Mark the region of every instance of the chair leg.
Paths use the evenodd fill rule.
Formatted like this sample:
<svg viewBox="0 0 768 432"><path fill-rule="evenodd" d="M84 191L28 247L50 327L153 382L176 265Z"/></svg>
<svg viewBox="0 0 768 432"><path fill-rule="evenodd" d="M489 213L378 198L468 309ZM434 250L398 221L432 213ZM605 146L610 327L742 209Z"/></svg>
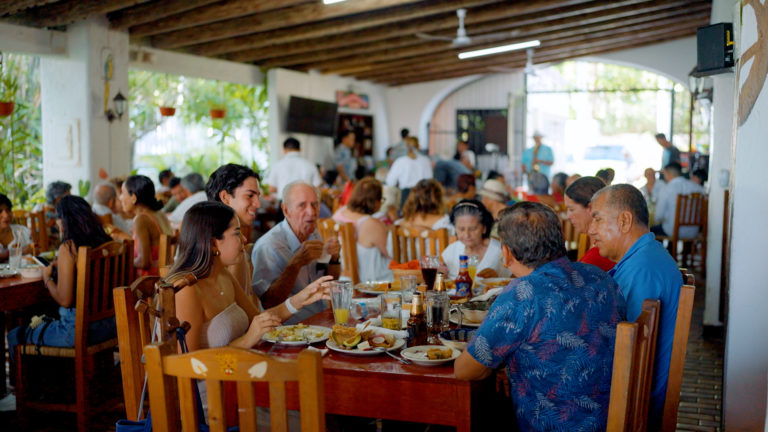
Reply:
<svg viewBox="0 0 768 432"><path fill-rule="evenodd" d="M91 370L95 366L92 357L80 358L83 356L77 356L75 360L76 401L77 405L77 416L78 432L87 432L89 427L90 405L90 397L89 386L87 382L88 374L86 371Z"/></svg>
<svg viewBox="0 0 768 432"><path fill-rule="evenodd" d="M22 356L17 346L14 358L15 362L16 385L15 389L17 422L20 428L25 428L27 416L26 403L27 397L26 393L27 389L22 366Z"/></svg>

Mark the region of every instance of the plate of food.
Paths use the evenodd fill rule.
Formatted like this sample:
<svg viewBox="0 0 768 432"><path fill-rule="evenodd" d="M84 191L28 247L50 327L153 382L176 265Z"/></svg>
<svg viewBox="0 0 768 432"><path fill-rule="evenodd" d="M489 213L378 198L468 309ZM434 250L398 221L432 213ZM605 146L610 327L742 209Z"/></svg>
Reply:
<svg viewBox="0 0 768 432"><path fill-rule="evenodd" d="M482 324L482 320L480 321L475 321L471 319L467 319L466 316L462 319L462 326L467 327L478 327ZM449 316L449 321L454 324L459 324L458 315L458 310L452 309Z"/></svg>
<svg viewBox="0 0 768 432"><path fill-rule="evenodd" d="M16 270L10 270L10 269L6 267L4 268L0 268L0 278L8 278L13 277L19 274L20 273Z"/></svg>
<svg viewBox="0 0 768 432"><path fill-rule="evenodd" d="M268 342L276 343L280 340L279 344L290 345L301 345L310 344L327 340L332 330L328 327L300 324L296 325L281 326L265 334L262 339Z"/></svg>
<svg viewBox="0 0 768 432"><path fill-rule="evenodd" d="M390 282L384 281L368 281L356 284L355 289L359 292L365 294L378 295L383 293L387 291L400 291L401 289L399 281Z"/></svg>
<svg viewBox="0 0 768 432"><path fill-rule="evenodd" d="M505 278L498 277L494 278L478 278L478 282L484 285L488 289L499 287L504 287L511 282L512 278Z"/></svg>
<svg viewBox="0 0 768 432"><path fill-rule="evenodd" d="M364 356L370 356L379 354L385 351L392 351L403 347L406 340L397 338L393 335L387 334L377 334L371 330L360 332L354 327L347 327L335 325L326 345L330 349L345 354Z"/></svg>
<svg viewBox="0 0 768 432"><path fill-rule="evenodd" d="M437 366L454 360L462 353L456 349L444 346L432 345L422 345L407 348L402 350L400 354L404 358L418 365L427 366Z"/></svg>

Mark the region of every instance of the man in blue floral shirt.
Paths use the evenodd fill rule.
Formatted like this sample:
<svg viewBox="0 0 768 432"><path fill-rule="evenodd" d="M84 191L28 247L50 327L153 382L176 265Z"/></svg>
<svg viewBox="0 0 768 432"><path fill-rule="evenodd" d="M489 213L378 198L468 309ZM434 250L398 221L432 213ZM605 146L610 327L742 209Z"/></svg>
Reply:
<svg viewBox="0 0 768 432"><path fill-rule="evenodd" d="M499 229L505 266L518 276L500 294L465 352L456 360L455 373L459 379L483 379L505 363L520 431L605 431L609 401L616 324L624 318L624 301L615 282L603 271L591 265L570 262L567 258L559 218L549 207L533 202L520 202L501 212Z"/></svg>

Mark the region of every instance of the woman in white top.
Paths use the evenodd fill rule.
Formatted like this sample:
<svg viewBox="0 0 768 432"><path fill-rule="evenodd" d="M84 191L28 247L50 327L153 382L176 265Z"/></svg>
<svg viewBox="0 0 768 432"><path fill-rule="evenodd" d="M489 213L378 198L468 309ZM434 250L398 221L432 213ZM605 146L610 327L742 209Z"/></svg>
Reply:
<svg viewBox="0 0 768 432"><path fill-rule="evenodd" d="M360 281L391 281L393 276L389 266L391 259L387 252L387 243L388 231L386 225L377 218L371 217L382 207L382 184L374 178L366 178L361 180L355 185L347 205L339 209L333 216L334 221L342 223L353 223L355 227L357 240L357 251Z"/></svg>
<svg viewBox="0 0 768 432"><path fill-rule="evenodd" d="M442 185L434 179L420 180L412 189L403 207L403 217L394 224L409 227L426 228L434 230L442 228L448 229L450 235L454 235L454 228L447 214L445 214L443 198L444 196Z"/></svg>
<svg viewBox="0 0 768 432"><path fill-rule="evenodd" d="M12 203L6 195L0 193L0 261L7 260L9 255L9 245L22 246L22 252L26 254L30 252L32 243L30 231L26 226L21 225L11 224L12 220Z"/></svg>
<svg viewBox="0 0 768 432"><path fill-rule="evenodd" d="M196 275L197 283L184 288L175 295L177 318L188 322L192 325L186 339L190 351L205 348L229 345L250 348L257 344L265 333L273 329L299 309L318 300L329 298L322 284L333 278L323 276L297 294L288 298L286 302L261 313L250 300L226 267L233 265L243 258L242 248L244 244L239 222L232 208L218 202L201 202L191 207L184 217L179 245L179 255L167 278L170 282L189 273Z"/></svg>
<svg viewBox="0 0 768 432"><path fill-rule="evenodd" d="M456 229L457 241L451 244L444 250L442 257L448 268L448 279L454 279L458 275L459 267L459 255L465 255L469 256L478 255L477 276L484 277L507 277L511 274L504 266L501 259L501 245L497 240L490 238L490 232L494 221L490 213L480 201L465 199L456 204L451 211L450 218Z"/></svg>

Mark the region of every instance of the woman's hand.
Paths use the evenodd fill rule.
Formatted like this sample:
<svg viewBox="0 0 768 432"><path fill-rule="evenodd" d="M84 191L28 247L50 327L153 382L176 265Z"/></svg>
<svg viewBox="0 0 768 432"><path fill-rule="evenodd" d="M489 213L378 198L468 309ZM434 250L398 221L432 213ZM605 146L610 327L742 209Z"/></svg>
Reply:
<svg viewBox="0 0 768 432"><path fill-rule="evenodd" d="M276 315L271 312L264 312L255 316L251 322L247 334L249 342L247 346L251 347L257 344L262 339L263 335L273 330L282 323Z"/></svg>
<svg viewBox="0 0 768 432"><path fill-rule="evenodd" d="M333 280L333 276L323 276L313 282L298 293L290 298L289 300L294 307L298 309L313 303L319 300L330 300L329 291L329 286L327 282Z"/></svg>
<svg viewBox="0 0 768 432"><path fill-rule="evenodd" d="M46 281L50 279L53 273L54 266L56 266L58 262L54 261L47 266L43 268L43 280Z"/></svg>

